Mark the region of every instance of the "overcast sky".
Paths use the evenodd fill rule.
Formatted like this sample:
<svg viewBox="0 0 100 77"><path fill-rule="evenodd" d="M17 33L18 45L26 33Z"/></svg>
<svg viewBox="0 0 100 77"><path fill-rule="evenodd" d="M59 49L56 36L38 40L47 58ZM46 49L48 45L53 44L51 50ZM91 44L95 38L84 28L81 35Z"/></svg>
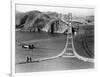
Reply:
<svg viewBox="0 0 100 77"><path fill-rule="evenodd" d="M71 8L67 7L58 7L44 6L38 6L34 5L36 6L32 5L16 5L16 11L22 12L26 12L34 10L36 10L44 12L51 11L52 12L56 12L64 14L67 14L68 12L72 12L73 16L87 16L94 15L94 9L88 8L73 8L69 7Z"/></svg>

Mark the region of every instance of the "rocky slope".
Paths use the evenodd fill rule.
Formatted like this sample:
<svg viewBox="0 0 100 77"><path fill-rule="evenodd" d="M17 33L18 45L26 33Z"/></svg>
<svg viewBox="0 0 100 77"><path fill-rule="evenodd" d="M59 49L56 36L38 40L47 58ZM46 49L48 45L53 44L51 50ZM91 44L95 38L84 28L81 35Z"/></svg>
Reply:
<svg viewBox="0 0 100 77"><path fill-rule="evenodd" d="M46 31L46 32L50 31L51 25L53 25L53 26L54 30L53 28L54 32L65 32L63 31L67 28L66 24L67 25L66 23L61 20L60 21L59 14L55 12L47 12L33 11L29 11L31 12L21 13L17 13L16 16L16 28L21 28L21 30L26 31L35 31L39 30Z"/></svg>
<svg viewBox="0 0 100 77"><path fill-rule="evenodd" d="M66 17L64 15L54 12L42 12L35 10L34 11L30 11L25 13L16 12L16 21L15 25L16 23L16 28L20 28L22 32L23 31L30 31L28 32L35 31L42 31L40 30L47 32L52 32L50 31L56 32L63 33L68 27L67 21L66 23L60 19L63 17L61 16ZM95 24L93 23L94 21L94 16L89 16L85 17L73 17L72 24L77 25L77 24L80 25L78 24L90 23ZM53 30L51 30L52 27Z"/></svg>

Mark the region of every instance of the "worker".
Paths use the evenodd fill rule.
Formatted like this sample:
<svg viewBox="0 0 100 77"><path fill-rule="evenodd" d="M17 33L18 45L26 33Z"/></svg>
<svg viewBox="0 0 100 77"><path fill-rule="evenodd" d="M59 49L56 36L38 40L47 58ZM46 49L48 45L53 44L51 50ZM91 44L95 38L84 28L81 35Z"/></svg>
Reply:
<svg viewBox="0 0 100 77"><path fill-rule="evenodd" d="M30 62L32 62L32 58L30 56Z"/></svg>
<svg viewBox="0 0 100 77"><path fill-rule="evenodd" d="M29 45L29 49L34 49L35 47L33 44L31 45Z"/></svg>
<svg viewBox="0 0 100 77"><path fill-rule="evenodd" d="M29 58L28 56L26 62L29 62Z"/></svg>
<svg viewBox="0 0 100 77"><path fill-rule="evenodd" d="M75 28L72 27L72 34L75 35L76 33Z"/></svg>

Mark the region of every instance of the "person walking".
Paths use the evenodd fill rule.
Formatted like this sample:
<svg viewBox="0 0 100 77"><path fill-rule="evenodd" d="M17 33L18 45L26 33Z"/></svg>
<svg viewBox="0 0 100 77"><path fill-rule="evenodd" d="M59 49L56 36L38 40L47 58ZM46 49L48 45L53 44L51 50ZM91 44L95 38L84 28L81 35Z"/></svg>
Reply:
<svg viewBox="0 0 100 77"><path fill-rule="evenodd" d="M29 62L29 58L28 56L26 62Z"/></svg>
<svg viewBox="0 0 100 77"><path fill-rule="evenodd" d="M30 56L30 62L32 62L32 58Z"/></svg>

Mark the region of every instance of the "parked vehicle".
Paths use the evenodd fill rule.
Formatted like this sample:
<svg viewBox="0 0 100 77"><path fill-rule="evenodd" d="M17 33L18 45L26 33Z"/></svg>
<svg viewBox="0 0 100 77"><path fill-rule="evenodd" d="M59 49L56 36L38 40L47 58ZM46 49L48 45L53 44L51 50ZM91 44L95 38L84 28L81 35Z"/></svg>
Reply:
<svg viewBox="0 0 100 77"><path fill-rule="evenodd" d="M24 44L23 46L22 44L22 48L33 49L36 47L32 44L30 45L27 44Z"/></svg>

